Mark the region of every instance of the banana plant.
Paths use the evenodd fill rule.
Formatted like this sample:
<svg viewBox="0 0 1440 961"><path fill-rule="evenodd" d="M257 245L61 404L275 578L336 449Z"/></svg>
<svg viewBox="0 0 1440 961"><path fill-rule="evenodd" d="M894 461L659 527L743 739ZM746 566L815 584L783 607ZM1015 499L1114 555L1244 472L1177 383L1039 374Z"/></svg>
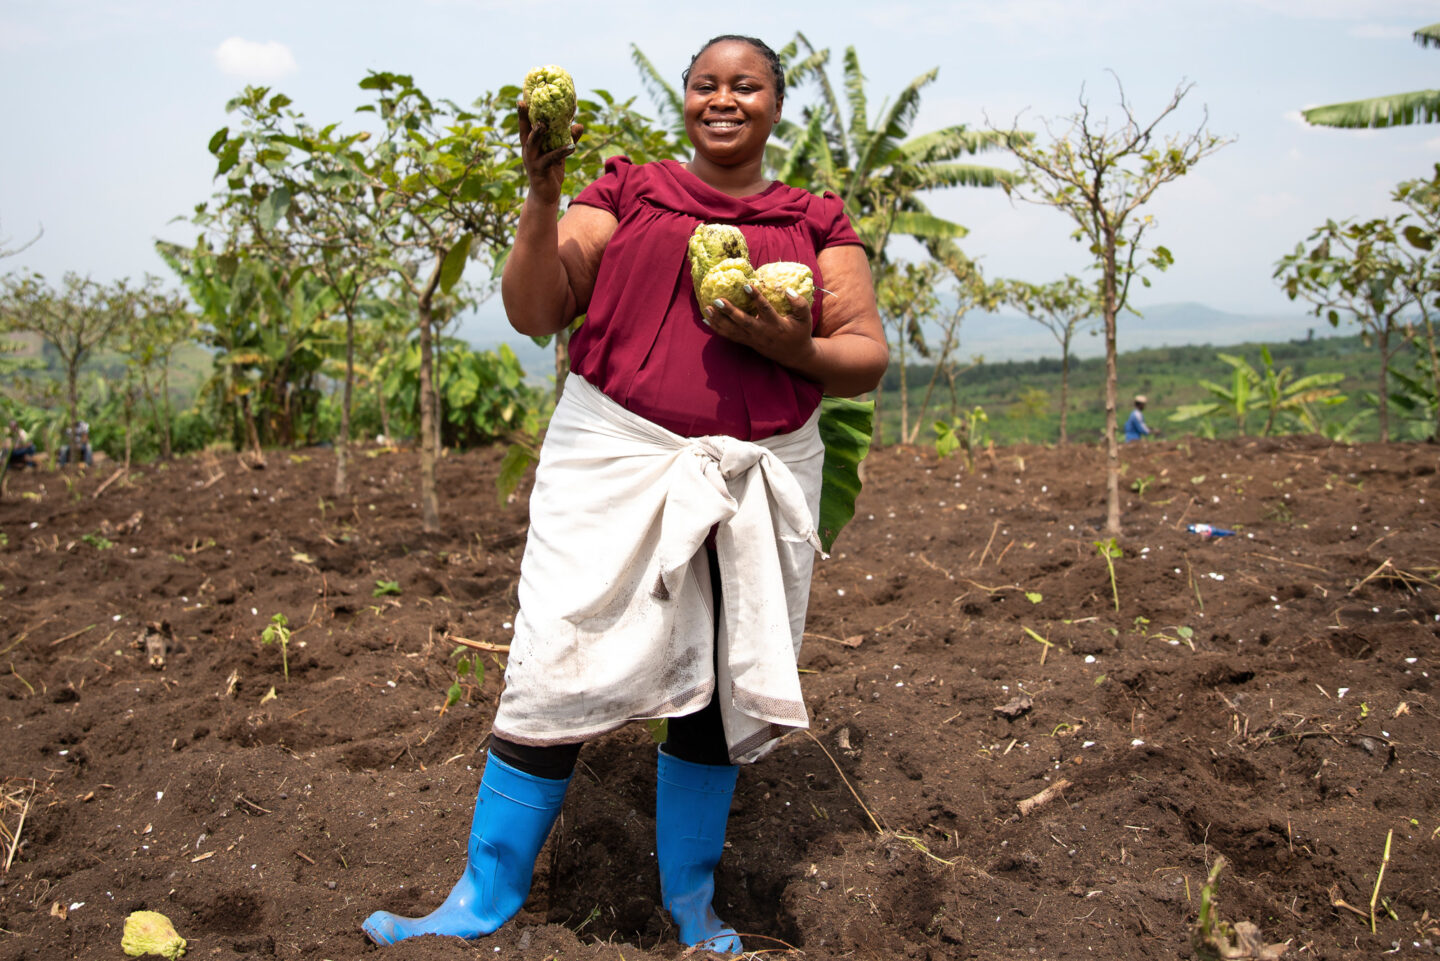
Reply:
<svg viewBox="0 0 1440 961"><path fill-rule="evenodd" d="M1319 423L1311 407L1316 404L1331 406L1344 402L1346 398L1333 388L1344 378L1340 372L1317 373L1294 379L1294 371L1288 366L1277 370L1268 347L1262 346L1260 351L1263 368L1258 370L1242 357L1224 353L1216 355L1232 368L1229 386L1206 380L1199 381L1214 399L1206 403L1183 405L1169 418L1174 422L1183 422L1200 418L1233 420L1237 433L1243 436L1247 433L1247 421L1252 412L1263 411L1266 419L1259 432L1264 437L1277 430L1279 417L1286 416L1313 431L1319 431Z"/></svg>
<svg viewBox="0 0 1440 961"><path fill-rule="evenodd" d="M1309 108L1302 111L1303 118L1312 125L1348 128L1378 128L1440 122L1440 91L1430 89ZM1422 47L1440 47L1440 23L1429 25L1413 32L1412 37Z"/></svg>

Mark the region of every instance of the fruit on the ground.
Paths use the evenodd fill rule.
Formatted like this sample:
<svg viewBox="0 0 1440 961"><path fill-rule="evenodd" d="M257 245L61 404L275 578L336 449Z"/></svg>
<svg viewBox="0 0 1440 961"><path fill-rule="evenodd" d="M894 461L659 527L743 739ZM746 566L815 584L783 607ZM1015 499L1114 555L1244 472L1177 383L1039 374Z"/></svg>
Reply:
<svg viewBox="0 0 1440 961"><path fill-rule="evenodd" d="M546 152L568 146L572 141L571 127L576 111L576 94L573 79L567 71L556 65L547 65L530 70L524 79L522 96L527 106L529 118L532 124L545 123L547 127L542 144Z"/></svg>
<svg viewBox="0 0 1440 961"><path fill-rule="evenodd" d="M121 946L125 954L134 957L152 954L174 961L183 955L186 949L186 940L178 935L169 919L164 915L154 911L140 910L131 913L126 919L123 932Z"/></svg>
<svg viewBox="0 0 1440 961"><path fill-rule="evenodd" d="M803 299L807 305L813 302L814 286L813 273L806 265L793 262L771 262L755 268L756 288L778 314L783 315L791 312L793 308L786 294L787 289Z"/></svg>
<svg viewBox="0 0 1440 961"><path fill-rule="evenodd" d="M753 296L745 291L743 287L754 282L755 272L745 258L729 258L721 261L710 268L703 277L697 294L702 307L712 305L716 299L723 298L739 309L750 313L754 306Z"/></svg>
<svg viewBox="0 0 1440 961"><path fill-rule="evenodd" d="M740 259L748 261L748 248L743 236L737 226L702 223L695 228L688 242L687 251L690 260L693 284L698 296L704 278L710 269L722 261L730 259ZM702 308L710 301L700 296L700 303Z"/></svg>

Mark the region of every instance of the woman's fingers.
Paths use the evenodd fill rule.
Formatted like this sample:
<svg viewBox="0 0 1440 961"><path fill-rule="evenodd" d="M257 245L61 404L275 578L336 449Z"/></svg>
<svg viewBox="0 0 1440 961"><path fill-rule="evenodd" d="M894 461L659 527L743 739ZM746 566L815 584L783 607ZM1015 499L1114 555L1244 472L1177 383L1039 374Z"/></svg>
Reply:
<svg viewBox="0 0 1440 961"><path fill-rule="evenodd" d="M747 313L721 297L703 308L704 317L715 331L730 340L746 345L778 363L790 365L804 357L812 346L809 342L811 334L807 305L798 298L791 298L793 306L798 306L797 312L805 316L798 317L788 313L784 315L778 314L764 298L756 295L755 314Z"/></svg>

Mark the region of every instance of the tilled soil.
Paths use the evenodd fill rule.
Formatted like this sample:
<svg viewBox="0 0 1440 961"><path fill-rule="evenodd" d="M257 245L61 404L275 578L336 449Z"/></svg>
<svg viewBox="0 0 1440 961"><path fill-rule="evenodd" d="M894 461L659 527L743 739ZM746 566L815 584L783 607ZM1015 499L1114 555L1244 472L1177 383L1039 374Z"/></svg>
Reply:
<svg viewBox="0 0 1440 961"><path fill-rule="evenodd" d="M1105 508L1099 449L1006 448L974 469L923 449L889 448L872 455L857 518L816 572L802 669L812 724L740 776L715 906L755 950L799 959L1187 957L1203 883L1219 857L1218 913L1305 958L1432 955L1440 937L1440 711L1433 688L1440 665L1440 448L1418 445L1346 447L1295 439L1157 442L1124 449L1124 530L1112 580L1096 544ZM498 451L449 455L439 466L444 533L421 534L415 453L368 449L352 461L353 497L332 498L332 452L273 453L262 471L214 455L137 469L100 490L111 474L10 473L0 505L0 712L4 726L0 959L117 958L124 916L141 907L167 913L199 959L677 959L684 952L659 901L653 839L654 741L639 723L588 743L524 911L498 934L479 942L427 938L384 949L369 945L358 925L375 908L422 914L438 904L459 872L487 733L503 678L504 653L484 654L485 678L441 712L456 666L454 637L506 644L525 532L525 497L501 506L493 490ZM294 630L285 655L260 637L276 613ZM1194 521L1232 528L1237 536L1205 540L1185 530ZM1022 815L1020 803L1049 789L1049 800Z"/></svg>

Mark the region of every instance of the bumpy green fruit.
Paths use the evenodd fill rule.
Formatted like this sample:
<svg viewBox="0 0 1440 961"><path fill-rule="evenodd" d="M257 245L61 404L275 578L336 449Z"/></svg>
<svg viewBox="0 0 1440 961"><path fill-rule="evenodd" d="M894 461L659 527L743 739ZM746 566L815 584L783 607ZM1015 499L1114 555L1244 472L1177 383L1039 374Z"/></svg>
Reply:
<svg viewBox="0 0 1440 961"><path fill-rule="evenodd" d="M532 69L524 78L522 95L527 107L531 123L545 123L547 128L542 145L546 152L570 145L573 139L570 130L576 111L576 94L573 80L570 74L560 66L548 65Z"/></svg>
<svg viewBox="0 0 1440 961"><path fill-rule="evenodd" d="M133 912L127 917L124 927L121 946L125 954L134 957L140 957L147 954L157 955L173 961L184 955L186 948L186 940L180 937L167 917L157 912L143 910Z"/></svg>
<svg viewBox="0 0 1440 961"><path fill-rule="evenodd" d="M691 264L693 285L698 297L703 279L709 270L723 260L734 259L748 260L748 247L738 227L718 224L699 224L688 241L687 251ZM702 307L711 301L703 297L698 298Z"/></svg>
<svg viewBox="0 0 1440 961"><path fill-rule="evenodd" d="M814 284L812 271L806 265L792 262L772 262L755 269L756 287L778 314L785 315L793 309L786 293L787 289L795 293L808 304L813 304Z"/></svg>
<svg viewBox="0 0 1440 961"><path fill-rule="evenodd" d="M754 308L754 297L744 291L744 286L754 282L755 274L748 261L742 258L723 259L707 271L700 284L698 295L702 307L710 305L718 298L723 298L739 309L749 312Z"/></svg>

